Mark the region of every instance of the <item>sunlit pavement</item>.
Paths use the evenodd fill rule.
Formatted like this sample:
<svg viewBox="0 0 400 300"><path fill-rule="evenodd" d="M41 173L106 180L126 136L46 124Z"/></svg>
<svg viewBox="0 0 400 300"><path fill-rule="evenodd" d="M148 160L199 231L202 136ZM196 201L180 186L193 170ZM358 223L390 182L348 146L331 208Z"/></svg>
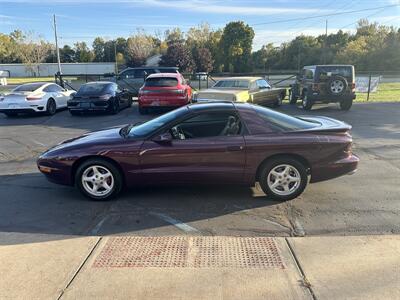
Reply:
<svg viewBox="0 0 400 300"><path fill-rule="evenodd" d="M342 112L334 105L316 107L310 114L330 116L352 124L356 152L361 159L358 172L354 175L308 186L306 192L297 199L284 203L267 200L258 188L216 186L212 187L181 187L145 188L126 191L116 201L96 203L86 200L75 189L51 184L36 170L35 157L47 148L63 140L91 130L139 121L153 116L139 116L136 105L115 116L103 115L97 116L71 117L66 110L51 117L46 116L9 118L0 116L0 273L0 298L17 296L23 299L21 287L30 282L26 291L41 298L76 298L84 291L86 296L119 297L133 295L143 298L165 299L166 288L177 287L171 298L188 298L188 291L193 290L192 299L201 298L251 298L242 295L251 295L262 300L267 295L275 295L279 298L309 298L316 295L322 298L374 298L400 298L398 287L390 285L399 282L399 272L391 271L395 267L399 268L399 247L400 179L400 104L378 103L374 104L357 104L348 112ZM221 237L266 238L277 235L276 243L285 264L285 269L263 268L257 269L232 267L228 270L184 267L178 270L162 268L152 271L151 267L141 268L92 268L93 262L100 253L110 236L155 237ZM285 105L279 110L292 114L307 114L299 108ZM360 283L351 291L351 279ZM372 284L380 287L375 292L371 291ZM128 288L132 279L138 286ZM213 294L208 294L207 285L213 288ZM115 280L106 281L114 274ZM288 284L293 288L284 291ZM370 237L365 235L389 235ZM291 238L303 235L307 238Z"/></svg>

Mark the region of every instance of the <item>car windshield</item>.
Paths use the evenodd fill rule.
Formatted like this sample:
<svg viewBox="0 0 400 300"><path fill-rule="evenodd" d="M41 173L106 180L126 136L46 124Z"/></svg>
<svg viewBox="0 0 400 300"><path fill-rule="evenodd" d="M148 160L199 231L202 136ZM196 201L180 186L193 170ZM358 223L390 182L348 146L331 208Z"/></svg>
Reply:
<svg viewBox="0 0 400 300"><path fill-rule="evenodd" d="M300 118L290 116L261 106L255 105L254 108L258 115L266 121L274 128L279 130L288 131L294 131L308 129L316 127L322 125L319 123L304 120Z"/></svg>
<svg viewBox="0 0 400 300"><path fill-rule="evenodd" d="M88 83L90 84L85 84L80 87L77 93L79 95L97 95L103 93L107 88L110 84L108 83Z"/></svg>
<svg viewBox="0 0 400 300"><path fill-rule="evenodd" d="M178 85L178 81L177 78L171 77L153 77L151 78L147 78L145 82L145 87L174 87Z"/></svg>
<svg viewBox="0 0 400 300"><path fill-rule="evenodd" d="M186 113L188 109L186 106L180 108L167 113L151 120L134 127L129 131L129 136L138 137L142 137L146 136L155 131L159 128L169 123L175 119L178 118Z"/></svg>
<svg viewBox="0 0 400 300"><path fill-rule="evenodd" d="M28 84L24 84L17 87L12 91L16 92L32 92L36 90L45 84L41 83L30 83Z"/></svg>
<svg viewBox="0 0 400 300"><path fill-rule="evenodd" d="M249 85L249 81L247 80L220 80L212 87L217 88L231 88L244 89L248 89Z"/></svg>

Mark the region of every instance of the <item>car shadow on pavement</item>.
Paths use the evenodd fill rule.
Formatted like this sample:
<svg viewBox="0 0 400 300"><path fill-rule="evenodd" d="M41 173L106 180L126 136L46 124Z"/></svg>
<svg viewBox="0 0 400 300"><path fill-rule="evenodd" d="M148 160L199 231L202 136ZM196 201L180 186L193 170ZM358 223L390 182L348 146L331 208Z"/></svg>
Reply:
<svg viewBox="0 0 400 300"><path fill-rule="evenodd" d="M267 199L262 193L246 187L231 186L175 187L145 187L126 190L116 199L105 202L99 202L91 201L82 196L75 188L60 186L50 183L39 173L0 176L0 192L2 196L0 202L0 245L14 244L57 240L81 236L117 234L121 235L130 234L146 235L150 233L158 235L185 234L164 219L158 216L162 215L186 223L209 220L217 217L236 213L254 208L278 205L279 203ZM162 227L168 227L167 232Z"/></svg>

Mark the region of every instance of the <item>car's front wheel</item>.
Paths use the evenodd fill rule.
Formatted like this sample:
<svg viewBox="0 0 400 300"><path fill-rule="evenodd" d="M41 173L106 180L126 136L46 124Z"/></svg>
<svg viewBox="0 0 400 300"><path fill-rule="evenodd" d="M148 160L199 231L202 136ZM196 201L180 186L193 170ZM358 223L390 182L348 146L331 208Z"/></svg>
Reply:
<svg viewBox="0 0 400 300"><path fill-rule="evenodd" d="M340 109L346 111L350 110L351 106L352 108L353 100L351 99L345 99L340 102Z"/></svg>
<svg viewBox="0 0 400 300"><path fill-rule="evenodd" d="M259 177L259 184L266 195L277 200L284 201L293 199L300 195L304 190L308 182L307 172L305 166L297 160L290 157L280 157L282 158L277 158L267 161L262 167Z"/></svg>
<svg viewBox="0 0 400 300"><path fill-rule="evenodd" d="M78 168L76 173L75 180L76 185L85 196L90 198L93 200L108 200L116 196L121 191L123 182L121 172L111 163L102 159L90 159L81 164Z"/></svg>
<svg viewBox="0 0 400 300"><path fill-rule="evenodd" d="M306 93L303 97L302 101L302 105L303 109L307 110L311 110L313 105L313 102Z"/></svg>

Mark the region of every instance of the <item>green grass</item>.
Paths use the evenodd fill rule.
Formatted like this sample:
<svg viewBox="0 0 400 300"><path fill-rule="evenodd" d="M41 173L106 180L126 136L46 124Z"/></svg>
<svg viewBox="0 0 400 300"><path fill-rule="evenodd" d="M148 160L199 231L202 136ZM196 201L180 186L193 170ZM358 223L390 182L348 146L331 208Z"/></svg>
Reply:
<svg viewBox="0 0 400 300"><path fill-rule="evenodd" d="M373 93L370 93L369 101L368 102L400 102L400 82L398 83L380 83L378 86L377 92ZM357 93L356 103L357 102L367 102L367 97L367 93Z"/></svg>
<svg viewBox="0 0 400 300"><path fill-rule="evenodd" d="M49 81L50 82L54 82L54 77L22 77L20 78L8 78L7 80L8 84L21 84L31 82L45 82Z"/></svg>

